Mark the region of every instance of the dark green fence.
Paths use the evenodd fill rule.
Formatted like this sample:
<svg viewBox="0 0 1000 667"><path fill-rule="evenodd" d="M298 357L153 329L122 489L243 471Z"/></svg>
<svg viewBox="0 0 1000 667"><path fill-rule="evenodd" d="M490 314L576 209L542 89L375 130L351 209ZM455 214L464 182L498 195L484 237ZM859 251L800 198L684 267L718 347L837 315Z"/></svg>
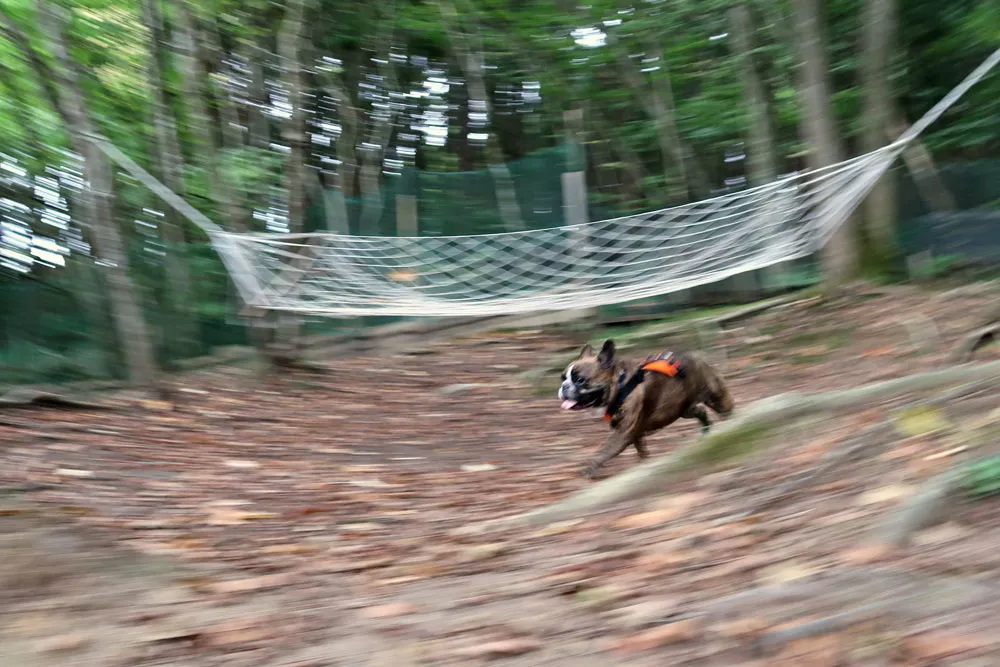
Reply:
<svg viewBox="0 0 1000 667"><path fill-rule="evenodd" d="M123 367L98 269L87 258L74 258L66 269L45 271L31 278L0 274L0 384L54 382L122 377ZM132 251L132 274L139 287L160 360L168 365L187 358L207 355L221 347L249 344L248 329L238 314L241 306L220 260L209 245L190 244L166 250L183 259L192 274L194 295L188 316L195 322L191 340L178 340L175 333L179 315L166 306L170 301L161 257L147 253L138 239ZM905 253L929 252L1000 265L1000 160L942 167L940 176L956 201L958 212L934 213L928 209L914 180L902 168L894 172L900 183L900 234ZM484 171L450 174L408 172L387 181L380 206L368 206L378 234L396 233L396 194L416 196L421 235L490 233L502 230L492 176ZM820 278L814 261L806 259L682 293L604 309L610 316L645 311L661 312L696 303L717 303L736 298L744 300L814 283ZM561 174L565 171L566 149L557 148L511 163L508 168L515 185L523 219L528 229L562 225ZM317 319L306 324L308 334L324 334L389 322L399 318L360 318L352 320ZM364 203L359 199L345 201L351 233L362 230ZM309 210L309 229L323 228L328 211L320 201ZM592 207L591 220L618 214L604 207Z"/></svg>

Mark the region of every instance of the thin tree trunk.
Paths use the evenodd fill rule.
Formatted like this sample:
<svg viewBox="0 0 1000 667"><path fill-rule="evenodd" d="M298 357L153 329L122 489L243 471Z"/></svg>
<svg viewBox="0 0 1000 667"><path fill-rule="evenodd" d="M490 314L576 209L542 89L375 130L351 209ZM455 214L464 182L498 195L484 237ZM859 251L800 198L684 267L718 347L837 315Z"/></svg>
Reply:
<svg viewBox="0 0 1000 667"><path fill-rule="evenodd" d="M459 132L458 143L455 150L457 154L459 163L459 171L464 172L472 172L475 168L475 160L473 151L468 138L468 130L470 122L469 109L469 100L467 95L463 98L460 93L455 95L458 108L458 121L460 124L461 131Z"/></svg>
<svg viewBox="0 0 1000 667"><path fill-rule="evenodd" d="M360 113L344 90L336 81L332 75L321 70L319 72L321 86L328 96L335 101L342 130L335 144L336 155L340 163L335 175L334 184L340 195L334 207L333 229L342 233L350 233L350 219L346 205L346 199L356 197L356 181L358 165L356 142L360 120Z"/></svg>
<svg viewBox="0 0 1000 667"><path fill-rule="evenodd" d="M660 41L650 39L647 45L647 50L655 55L661 67L651 74L653 88L655 92L653 96L653 106L659 123L665 127L663 133L676 148L672 149L676 159L680 160L679 165L690 197L703 197L708 195L710 191L709 182L689 144L681 137L678 126L675 103L669 69L664 57L664 49Z"/></svg>
<svg viewBox="0 0 1000 667"><path fill-rule="evenodd" d="M39 66L35 73L42 81L51 82L63 120L84 160L84 176L88 188L80 195L84 203L83 218L91 226L95 247L101 259L108 263L105 273L115 325L124 353L131 383L149 389L156 382L157 370L148 329L142 314L138 294L128 274L128 262L122 238L114 220L112 171L97 146L83 137L95 133L82 88L70 58L64 35L67 19L64 10L45 1L39 3L41 28L55 57L55 64L50 70L30 46L29 40L22 33L17 42L30 50L25 55L29 61ZM0 10L10 32L20 32L15 23Z"/></svg>
<svg viewBox="0 0 1000 667"><path fill-rule="evenodd" d="M830 85L828 79L829 68L821 24L822 0L795 0L796 38L800 64L800 96L803 119L802 128L805 140L812 147L806 160L811 168L815 169L841 162L842 155L832 111ZM849 216L836 230L823 250L822 257L824 281L832 288L855 276L858 266L858 253L853 216Z"/></svg>
<svg viewBox="0 0 1000 667"><path fill-rule="evenodd" d="M0 83L5 91L12 105L14 114L24 135L25 142L34 154L34 158L44 162L47 149L38 131L34 115L28 104L28 97L25 93L18 75L4 64L0 62Z"/></svg>
<svg viewBox="0 0 1000 667"><path fill-rule="evenodd" d="M523 220L514 182L504 160L497 134L483 70L481 49L475 51L469 46L468 39L459 24L459 17L455 7L450 0L441 0L439 7L447 30L450 36L457 62L464 75L468 92L470 113L474 110L486 114L489 131L485 147L488 169L492 177L502 220L506 231L523 230L525 226Z"/></svg>
<svg viewBox="0 0 1000 667"><path fill-rule="evenodd" d="M762 77L753 54L755 27L752 15L748 4L739 4L729 9L729 18L737 56L742 62L741 70L744 90L750 115L750 122L748 131L747 170L750 185L755 186L770 182L776 179L778 174L778 163L773 125L773 110L770 91Z"/></svg>
<svg viewBox="0 0 1000 667"><path fill-rule="evenodd" d="M268 104L265 76L265 63L268 57L267 50L259 44L254 44L250 46L248 61L250 65L251 73L250 88L248 96L249 103L248 136L249 145L261 149L268 149L270 142L270 122L264 111Z"/></svg>
<svg viewBox="0 0 1000 667"><path fill-rule="evenodd" d="M182 63L183 97L187 105L186 116L197 145L196 162L207 174L211 196L218 212L226 221L225 227L236 232L245 230L244 220L236 201L236 196L229 180L222 175L217 144L212 132L211 119L205 99L205 83L209 77L199 57L197 44L198 34L194 16L187 0L176 0L179 20L175 34L176 51Z"/></svg>
<svg viewBox="0 0 1000 667"><path fill-rule="evenodd" d="M919 185L919 192L921 196L932 210L937 213L955 210L957 206L953 196L938 174L933 158L920 139L916 137L910 141L906 148L902 152L902 157L907 168ZM888 129L888 140L893 141L904 133L908 126L901 118L895 118Z"/></svg>
<svg viewBox="0 0 1000 667"><path fill-rule="evenodd" d="M216 23L213 18L207 25L203 25L201 30L196 32L206 46L205 53L209 56L211 65L215 69L217 76L208 78L210 91L217 107L223 149L234 151L245 145L244 137L237 106L230 96L225 82L231 79L231 67L227 62L228 53L223 47Z"/></svg>
<svg viewBox="0 0 1000 667"><path fill-rule="evenodd" d="M652 90L647 86L626 50L621 45L613 30L609 35L609 46L618 52L619 67L625 83L632 91L644 111L654 122L663 168L663 175L665 180L673 167L678 175L679 183L672 188L671 198L687 201L699 194L708 193L707 181L690 154L690 150L682 142L678 129L672 90L665 62L660 62L660 75L654 77ZM662 61L662 48L651 46L648 50L659 55Z"/></svg>
<svg viewBox="0 0 1000 667"><path fill-rule="evenodd" d="M280 59L284 86L288 94L291 113L282 125L282 136L289 149L285 167L285 182L287 193L287 212L290 232L295 233L301 232L305 221L306 193L306 120L304 102L304 75L301 56L305 38L305 0L289 0L278 39L278 54Z"/></svg>
<svg viewBox="0 0 1000 667"><path fill-rule="evenodd" d="M283 84L289 98L290 116L284 120L282 127L282 138L289 148L285 169L286 203L289 231L296 234L304 230L307 184L305 111L304 106L304 74L302 62L302 52L304 47L306 0L289 0L278 37L277 47ZM265 350L276 368L296 363L300 355L300 322L298 318L279 314L271 345ZM303 271L308 263L309 252L303 247L300 258L291 260L293 268Z"/></svg>
<svg viewBox="0 0 1000 667"><path fill-rule="evenodd" d="M147 71L149 88L153 95L152 112L161 177L165 185L180 196L184 197L183 164L177 129L171 110L166 102L162 51L163 31L162 18L157 0L142 0L143 19L147 26L148 34L149 62ZM172 318L177 317L175 332L167 338L180 354L188 352L194 342L192 313L190 307L192 300L191 281L187 265L184 260L184 235L181 221L176 211L169 206L159 227L162 240L167 244L165 266L169 292L168 301Z"/></svg>
<svg viewBox="0 0 1000 667"><path fill-rule="evenodd" d="M396 113L395 108L391 105L384 116L379 115L373 118L373 124L367 139L364 143L358 174L362 203L359 225L360 234L377 235L379 231L379 224L384 208L383 194L380 189L381 175L385 152L392 138ZM394 67L391 60L380 67L388 83L388 89L392 90L395 86ZM388 61L388 42L383 53Z"/></svg>
<svg viewBox="0 0 1000 667"><path fill-rule="evenodd" d="M862 73L863 116L864 123L861 139L863 152L871 152L885 145L886 133L892 122L894 99L890 78L891 54L896 24L896 4L894 0L865 0L862 24L863 51L861 55ZM886 257L894 251L896 244L895 224L896 220L896 187L891 174L885 174L874 187L866 199L864 208L866 228L877 253Z"/></svg>
<svg viewBox="0 0 1000 667"><path fill-rule="evenodd" d="M625 196L623 200L641 201L645 198L644 187L644 177L641 158L620 137L614 130L616 124L606 116L604 110L591 104L585 104L585 119L605 141L608 145L609 152L618 156L618 160L622 165L621 170L626 174L628 182L619 184L628 192L621 192Z"/></svg>

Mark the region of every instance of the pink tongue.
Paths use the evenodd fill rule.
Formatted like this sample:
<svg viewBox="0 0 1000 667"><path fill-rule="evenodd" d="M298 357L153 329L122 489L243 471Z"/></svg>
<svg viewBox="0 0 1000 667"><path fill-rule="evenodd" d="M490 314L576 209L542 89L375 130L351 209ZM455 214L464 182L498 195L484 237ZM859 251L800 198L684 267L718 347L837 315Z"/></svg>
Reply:
<svg viewBox="0 0 1000 667"><path fill-rule="evenodd" d="M576 405L577 401L571 400L564 400L561 406L563 410L570 410Z"/></svg>

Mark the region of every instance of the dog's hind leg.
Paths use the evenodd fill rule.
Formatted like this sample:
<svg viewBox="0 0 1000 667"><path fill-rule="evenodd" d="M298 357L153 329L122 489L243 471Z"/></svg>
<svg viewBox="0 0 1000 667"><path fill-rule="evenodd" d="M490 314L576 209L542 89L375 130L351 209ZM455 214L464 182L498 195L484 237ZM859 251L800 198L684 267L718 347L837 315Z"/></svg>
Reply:
<svg viewBox="0 0 1000 667"><path fill-rule="evenodd" d="M709 432L711 423L709 419L707 411L702 404L695 404L688 408L681 416L682 418L691 419L697 419L701 424L702 433L706 433Z"/></svg>

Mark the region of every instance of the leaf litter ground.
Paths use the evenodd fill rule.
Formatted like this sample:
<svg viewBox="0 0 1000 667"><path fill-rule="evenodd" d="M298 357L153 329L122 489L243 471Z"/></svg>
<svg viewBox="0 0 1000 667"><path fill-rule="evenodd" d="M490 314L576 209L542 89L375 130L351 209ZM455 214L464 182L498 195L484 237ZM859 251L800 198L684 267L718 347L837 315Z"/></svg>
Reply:
<svg viewBox="0 0 1000 667"><path fill-rule="evenodd" d="M987 393L926 410L892 412L916 397L874 404L849 415L789 424L762 453L666 483L660 496L567 522L458 537L451 531L464 525L532 509L590 485L578 471L607 433L597 416L563 413L554 397L526 387L523 374L565 352L575 342L547 332L515 332L435 344L418 355L391 352L329 361L329 374L291 374L266 382L238 368L185 375L171 403L130 402L116 412L5 410L0 431L4 561L0 566L0 651L9 667L61 664L111 665L461 665L574 666L607 665L993 665L1000 654L998 577L1000 518L990 502L958 507L949 521L918 534L911 546L888 555L862 545L885 513L914 495L921 482L971 453L993 451L997 419L1000 397ZM909 374L946 364L948 348L972 327L988 299L972 290L941 292L895 289L830 303L804 303L764 313L724 330L724 371L739 404L789 390L823 391ZM846 446L853 450L831 469L775 500L775 491ZM848 620L826 633L788 642L774 639L807 623L847 612ZM683 422L652 438L654 457L697 435L696 425ZM637 464L633 451L609 464L605 477Z"/></svg>

